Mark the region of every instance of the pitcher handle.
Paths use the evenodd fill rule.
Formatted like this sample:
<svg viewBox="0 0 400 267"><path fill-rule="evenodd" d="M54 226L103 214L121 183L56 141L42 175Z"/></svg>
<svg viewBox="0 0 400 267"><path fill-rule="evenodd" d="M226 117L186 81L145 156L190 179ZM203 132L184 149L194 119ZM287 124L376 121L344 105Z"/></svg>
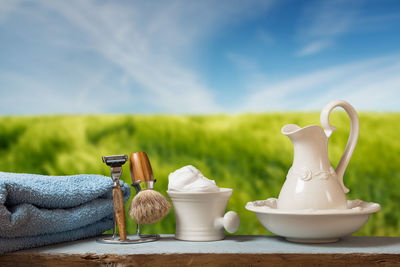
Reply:
<svg viewBox="0 0 400 267"><path fill-rule="evenodd" d="M356 110L348 102L341 100L336 100L327 104L323 109L320 115L321 124L328 139L336 129L336 128L329 123L329 116L331 111L336 107L342 107L347 113L350 119L350 132L347 144L343 154L336 168L336 173L340 184L344 192L348 194L349 189L345 187L343 181L343 177L344 173L353 153L358 140L359 132L359 119Z"/></svg>

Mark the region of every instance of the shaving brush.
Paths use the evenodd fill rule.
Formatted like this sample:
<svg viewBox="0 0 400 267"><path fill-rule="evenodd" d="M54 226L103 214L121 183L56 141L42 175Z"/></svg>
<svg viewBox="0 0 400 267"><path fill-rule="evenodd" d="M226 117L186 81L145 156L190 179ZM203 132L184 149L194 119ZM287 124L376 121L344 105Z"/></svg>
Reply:
<svg viewBox="0 0 400 267"><path fill-rule="evenodd" d="M157 222L164 218L169 213L171 206L169 201L161 194L153 189L154 185L154 177L150 162L145 152L136 152L130 155L130 170L133 183L138 182L146 182L146 188L138 193L133 199L128 213L135 222L139 224L152 224Z"/></svg>

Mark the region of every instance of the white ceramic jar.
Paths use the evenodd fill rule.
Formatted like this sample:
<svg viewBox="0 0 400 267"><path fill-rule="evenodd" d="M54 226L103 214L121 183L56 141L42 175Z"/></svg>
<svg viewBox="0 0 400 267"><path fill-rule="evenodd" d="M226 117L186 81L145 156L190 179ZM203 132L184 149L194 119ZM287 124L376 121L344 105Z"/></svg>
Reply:
<svg viewBox="0 0 400 267"><path fill-rule="evenodd" d="M195 241L210 241L225 239L224 229L230 233L236 232L240 224L240 220L236 212L230 211L225 213L228 201L233 191L232 189L224 188L220 188L219 192L187 192L167 191L167 193L171 199L173 204L176 220L176 227L175 238L180 240Z"/></svg>

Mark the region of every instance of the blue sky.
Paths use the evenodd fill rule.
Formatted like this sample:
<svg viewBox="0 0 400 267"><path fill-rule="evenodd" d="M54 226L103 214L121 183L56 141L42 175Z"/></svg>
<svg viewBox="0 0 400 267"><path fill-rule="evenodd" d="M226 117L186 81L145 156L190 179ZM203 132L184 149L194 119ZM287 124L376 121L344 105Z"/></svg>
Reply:
<svg viewBox="0 0 400 267"><path fill-rule="evenodd" d="M111 113L228 113L303 110L319 110L332 99L346 99L359 110L384 111L400 111L400 1L223 1L62 1L40 0L36 1L2 0L0 4L0 114Z"/></svg>

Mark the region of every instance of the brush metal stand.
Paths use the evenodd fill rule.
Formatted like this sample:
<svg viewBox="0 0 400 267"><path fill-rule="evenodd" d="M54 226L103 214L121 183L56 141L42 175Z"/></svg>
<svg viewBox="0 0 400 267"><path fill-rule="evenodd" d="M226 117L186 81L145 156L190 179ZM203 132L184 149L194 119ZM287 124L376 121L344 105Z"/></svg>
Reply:
<svg viewBox="0 0 400 267"><path fill-rule="evenodd" d="M100 243L111 244L136 244L141 243L152 242L157 240L161 237L157 234L141 234L140 231L140 224L137 224L137 231L135 235L133 236L128 236L127 240L120 240L116 233L116 230L117 226L115 218L115 214L114 214L113 235L102 238L96 240L96 242ZM135 189L137 195L141 190L140 183L142 182L138 181L137 181L132 184L132 185ZM156 180L153 181L156 182Z"/></svg>

